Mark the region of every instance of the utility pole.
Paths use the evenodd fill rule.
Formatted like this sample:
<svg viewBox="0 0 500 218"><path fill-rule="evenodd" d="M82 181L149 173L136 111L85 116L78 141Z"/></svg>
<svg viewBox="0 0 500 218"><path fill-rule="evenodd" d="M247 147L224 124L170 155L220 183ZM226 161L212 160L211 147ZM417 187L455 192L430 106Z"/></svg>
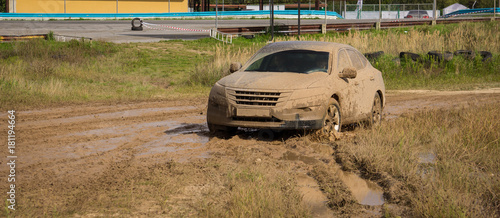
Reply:
<svg viewBox="0 0 500 218"><path fill-rule="evenodd" d="M301 0L298 0L298 36L300 36L300 32L301 26L300 22L301 12Z"/></svg>
<svg viewBox="0 0 500 218"><path fill-rule="evenodd" d="M270 9L271 31L271 41L270 39L271 43L274 39L274 0L270 0Z"/></svg>
<svg viewBox="0 0 500 218"><path fill-rule="evenodd" d="M215 27L217 31L218 28L218 0L216 0L216 22ZM208 4L210 4L209 2Z"/></svg>

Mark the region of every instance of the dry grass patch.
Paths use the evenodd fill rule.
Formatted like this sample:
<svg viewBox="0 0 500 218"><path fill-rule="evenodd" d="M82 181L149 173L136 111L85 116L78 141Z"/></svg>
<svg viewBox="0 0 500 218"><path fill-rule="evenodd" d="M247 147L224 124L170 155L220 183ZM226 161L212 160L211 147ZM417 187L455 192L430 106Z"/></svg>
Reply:
<svg viewBox="0 0 500 218"><path fill-rule="evenodd" d="M360 132L352 141L338 141L336 152L338 161L352 168L360 170L363 176L376 180L384 187L389 201L400 204L409 206L412 216L439 217L495 217L500 215L500 164L497 160L500 154L500 115L499 104L481 106L471 106L450 111L429 111L405 116L393 121L386 122L380 127Z"/></svg>

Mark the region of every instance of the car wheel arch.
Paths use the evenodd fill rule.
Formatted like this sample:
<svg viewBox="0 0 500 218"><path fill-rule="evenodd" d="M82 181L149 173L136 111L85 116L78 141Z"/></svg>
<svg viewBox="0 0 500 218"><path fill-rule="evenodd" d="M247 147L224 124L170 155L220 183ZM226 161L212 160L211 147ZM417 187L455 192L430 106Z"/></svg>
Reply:
<svg viewBox="0 0 500 218"><path fill-rule="evenodd" d="M385 97L382 91L380 89L376 91L380 97L381 102L382 106L382 108L384 108L385 102Z"/></svg>

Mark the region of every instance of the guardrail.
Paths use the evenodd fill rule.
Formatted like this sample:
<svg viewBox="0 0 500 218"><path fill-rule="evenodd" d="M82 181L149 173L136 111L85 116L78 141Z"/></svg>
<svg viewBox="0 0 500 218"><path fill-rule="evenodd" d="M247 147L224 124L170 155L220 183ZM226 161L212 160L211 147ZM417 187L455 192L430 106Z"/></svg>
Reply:
<svg viewBox="0 0 500 218"><path fill-rule="evenodd" d="M214 29L210 29L210 37L211 37L220 41L231 44L232 43L233 35L233 34L224 33L217 30L218 29L212 28Z"/></svg>
<svg viewBox="0 0 500 218"><path fill-rule="evenodd" d="M213 11L208 12L190 12L168 13L95 13L91 14L77 13L0 13L0 18L15 19L15 18L22 19L76 19L80 18L87 19L121 19L138 17L145 18L192 18L215 17L217 12ZM240 16L245 16L249 17L256 16L270 16L270 10L263 10L261 11L218 11L217 16L221 17ZM277 16L281 15L286 16L298 16L298 10L275 10L273 15ZM301 10L301 16L305 16L309 15L314 16L325 16L325 11L307 10ZM337 12L327 11L327 16L339 18L343 18Z"/></svg>
<svg viewBox="0 0 500 218"><path fill-rule="evenodd" d="M406 26L429 25L434 25L434 20L430 19L425 20L411 20L407 21L403 20L385 21L380 23L376 22L361 22L351 23L329 24L326 25L326 31L330 31L345 32L351 30L363 30L377 28L379 23L379 28L383 29L401 27ZM236 34L240 35L257 34L263 33L267 30L268 26L262 26L258 27L249 27L227 28L218 28L218 31L228 34ZM439 19L435 21L436 24L447 24L463 22L478 22L491 21L493 18L468 18L466 19ZM298 33L298 25L281 25L279 26L275 26L275 32L290 35L294 35ZM301 33L321 33L324 31L323 26L325 24L316 24L312 25L301 25L300 29ZM500 20L498 17L496 20Z"/></svg>

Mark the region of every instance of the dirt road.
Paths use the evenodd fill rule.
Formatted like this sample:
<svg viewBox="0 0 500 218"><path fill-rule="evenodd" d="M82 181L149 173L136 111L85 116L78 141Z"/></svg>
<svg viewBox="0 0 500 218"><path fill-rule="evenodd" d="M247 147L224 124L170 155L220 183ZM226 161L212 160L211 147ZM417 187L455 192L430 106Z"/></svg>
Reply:
<svg viewBox="0 0 500 218"><path fill-rule="evenodd" d="M159 164L170 162L185 163L216 158L238 164L235 147L252 149L256 151L253 161L274 163L287 162L297 165L297 182L299 189L304 194L304 199L316 216L323 216L330 213L330 209L325 206L326 198L319 189L316 181L306 174L307 167L321 160L331 159L332 148L321 144L295 145L293 136L277 136L275 140L263 139L262 131L240 130L237 135L229 139L210 138L205 121L206 98L180 101L149 102L115 105L95 104L28 111L16 111L16 147L17 163L16 168L17 202L24 215L64 213L87 216L102 215L97 208L103 207L111 210L121 202L113 202L108 205L94 205L101 199L110 198L104 191L129 189L135 189L133 184L123 184L131 178L141 177L149 170L153 170ZM387 104L384 111L386 122L404 114L422 110L459 108L474 104L487 104L493 102L500 102L500 89L447 92L431 91L390 91L387 96ZM364 205L379 205L383 203L382 189L353 175L347 174L339 169L338 173L351 191L358 202ZM182 209L193 196L177 196L175 200L163 200L177 206L167 209L154 201L131 200L140 202L132 207L124 214L147 215L176 212L185 215L192 215L196 209ZM0 113L3 124L1 128L1 140L7 141L6 113ZM2 158L0 175L8 175L6 159ZM7 192L6 178L1 180L1 190ZM342 138L356 133L347 131ZM5 158L7 155L6 149L2 149ZM86 199L94 199L94 203L90 202ZM124 211L117 211L118 216Z"/></svg>

